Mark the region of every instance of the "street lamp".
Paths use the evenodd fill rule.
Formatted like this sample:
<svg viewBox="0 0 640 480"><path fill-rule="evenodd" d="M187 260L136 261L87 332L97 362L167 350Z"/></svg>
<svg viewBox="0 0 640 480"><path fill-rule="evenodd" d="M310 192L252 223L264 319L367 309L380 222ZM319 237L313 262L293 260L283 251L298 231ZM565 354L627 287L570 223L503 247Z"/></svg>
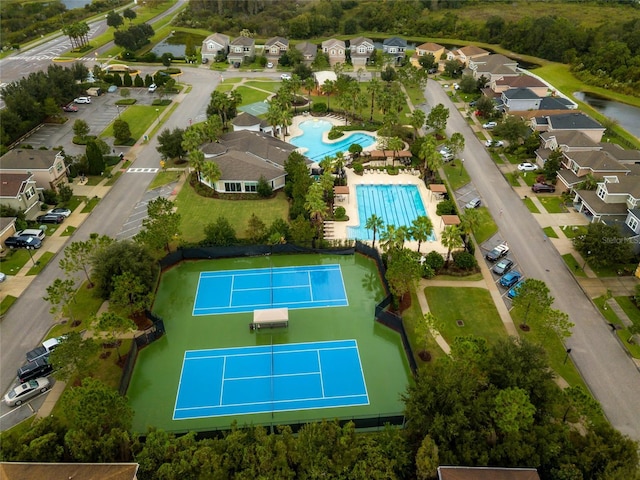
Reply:
<svg viewBox="0 0 640 480"><path fill-rule="evenodd" d="M571 348L567 348L566 351L566 355L564 359L563 364L566 364L567 361L570 353L571 353L572 349Z"/></svg>
<svg viewBox="0 0 640 480"><path fill-rule="evenodd" d="M31 247L27 247L26 249L28 252L31 260L34 266L38 265L37 264L33 258L32 249Z"/></svg>
<svg viewBox="0 0 640 480"><path fill-rule="evenodd" d="M159 125L159 108L157 108L155 109L157 118L157 122Z"/></svg>
<svg viewBox="0 0 640 480"><path fill-rule="evenodd" d="M459 174L459 176L462 176L463 168L464 168L464 164L465 160L463 159L461 159L461 166Z"/></svg>
<svg viewBox="0 0 640 480"><path fill-rule="evenodd" d="M591 255L591 251L588 251L582 268L584 270L588 261L589 256Z"/></svg>

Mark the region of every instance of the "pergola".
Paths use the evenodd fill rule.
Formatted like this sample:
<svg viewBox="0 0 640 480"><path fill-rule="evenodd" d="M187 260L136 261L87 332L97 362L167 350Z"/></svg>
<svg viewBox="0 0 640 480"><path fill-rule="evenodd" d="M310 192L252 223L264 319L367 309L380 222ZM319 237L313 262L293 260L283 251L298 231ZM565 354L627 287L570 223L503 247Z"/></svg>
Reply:
<svg viewBox="0 0 640 480"><path fill-rule="evenodd" d="M342 201L346 197L348 204L349 196L349 187L347 186L335 186L334 189L334 195L338 201Z"/></svg>
<svg viewBox="0 0 640 480"><path fill-rule="evenodd" d="M430 184L428 187L432 194L443 195L447 193L446 185L442 184Z"/></svg>
<svg viewBox="0 0 640 480"><path fill-rule="evenodd" d="M442 215L441 218L441 226L444 225L445 227L451 225L458 225L462 222L461 221L458 215Z"/></svg>

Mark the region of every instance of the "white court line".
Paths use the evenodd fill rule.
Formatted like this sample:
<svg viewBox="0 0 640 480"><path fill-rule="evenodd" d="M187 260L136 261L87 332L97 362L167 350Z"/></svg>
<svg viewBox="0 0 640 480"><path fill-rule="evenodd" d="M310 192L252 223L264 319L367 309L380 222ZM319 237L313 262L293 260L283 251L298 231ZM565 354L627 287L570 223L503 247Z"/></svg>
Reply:
<svg viewBox="0 0 640 480"><path fill-rule="evenodd" d="M322 367L320 355L320 349L318 349L317 352L318 361L318 365L320 370L320 377L321 389L323 397L323 398L326 397L324 387L323 376L322 371Z"/></svg>
<svg viewBox="0 0 640 480"><path fill-rule="evenodd" d="M259 375L244 377L230 377L223 380L225 382L241 381L248 380L254 380L268 378L284 378L289 377L314 376L321 376L321 372L317 371L313 372L307 372L284 374L263 375Z"/></svg>
<svg viewBox="0 0 640 480"><path fill-rule="evenodd" d="M235 280L235 276L231 276L231 283L229 297L229 304L228 302L229 307L232 307L233 300L234 286Z"/></svg>
<svg viewBox="0 0 640 480"><path fill-rule="evenodd" d="M347 340L334 340L320 341L298 342L294 343L278 344L274 345L276 348L298 346L301 345L316 345L322 343L336 344L337 343L343 344L349 347L357 346L357 342L353 339L349 339ZM239 347L226 347L222 349L230 351L233 350L249 350L259 348L255 346L241 346ZM189 350L185 351L185 359L187 353L194 352L207 351L218 350L220 349L199 349L197 350ZM307 351L312 351L318 348L310 348L306 350ZM280 351L290 351L285 349ZM268 345L262 347L268 348ZM304 352L305 349L299 350ZM329 347L322 347L323 349ZM353 344L349 343L353 342Z"/></svg>
<svg viewBox="0 0 640 480"><path fill-rule="evenodd" d="M337 302L346 302L346 299L337 299L333 300L324 300L312 302L308 301L299 301L295 302L291 301L271 303L256 304L222 307L202 307L198 309L199 313L194 316L208 315L210 311L217 310L221 311L213 314L225 314L223 310L236 309L241 309L241 310L229 312L232 313L246 313L256 309L256 307L266 307L278 305L292 309L305 309L318 308L318 304L323 308L334 308L348 306L343 304L337 305L333 305ZM302 307L295 307L300 304L308 304L308 306Z"/></svg>
<svg viewBox="0 0 640 480"><path fill-rule="evenodd" d="M271 355L270 351L261 351L259 352L240 353L213 355L207 355L185 358L184 361L229 357L246 357L264 355ZM326 347L315 349L296 349L274 352L274 355L280 355L290 353L298 353L318 351L322 350L322 351L345 350L357 348L355 345L344 345L346 346ZM224 350L241 349L245 349L246 347L233 347ZM190 352L197 352L201 350L196 350L194 351L187 351ZM316 342L308 342L311 343L318 343ZM206 349L201 351L207 351ZM256 348L254 347L248 347L251 348Z"/></svg>
<svg viewBox="0 0 640 480"><path fill-rule="evenodd" d="M223 405L223 400L224 386L225 378L226 364L227 356L225 356L223 362L223 366L221 380L221 385L220 394L219 405Z"/></svg>
<svg viewBox="0 0 640 480"><path fill-rule="evenodd" d="M313 286L311 280L311 271L307 271L308 284L310 299L311 302L314 302L313 295Z"/></svg>

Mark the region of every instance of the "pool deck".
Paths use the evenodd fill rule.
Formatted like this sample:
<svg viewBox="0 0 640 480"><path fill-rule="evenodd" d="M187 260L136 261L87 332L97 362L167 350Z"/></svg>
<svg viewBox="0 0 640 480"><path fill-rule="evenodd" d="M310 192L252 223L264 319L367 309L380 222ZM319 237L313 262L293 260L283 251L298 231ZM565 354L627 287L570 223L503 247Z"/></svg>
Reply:
<svg viewBox="0 0 640 480"><path fill-rule="evenodd" d="M385 172L377 170L372 170L367 173L360 175L355 174L352 169L346 167L347 183L350 189L349 195L337 196L334 207L343 206L350 221L344 222L325 222L325 239L348 239L348 226L358 226L361 222L358 216L358 209L355 188L358 184L375 185L416 185L418 189L428 215L432 220L436 237L435 241L422 242L420 249L421 253L425 254L434 250L444 255L447 255L447 248L440 243L441 233L444 226L440 217L436 215L436 208L438 201L419 176L403 173L396 175L390 175ZM414 241L405 242L405 247L416 251L419 243ZM378 246L379 232L376 239L376 244ZM366 218L361 221L366 223Z"/></svg>

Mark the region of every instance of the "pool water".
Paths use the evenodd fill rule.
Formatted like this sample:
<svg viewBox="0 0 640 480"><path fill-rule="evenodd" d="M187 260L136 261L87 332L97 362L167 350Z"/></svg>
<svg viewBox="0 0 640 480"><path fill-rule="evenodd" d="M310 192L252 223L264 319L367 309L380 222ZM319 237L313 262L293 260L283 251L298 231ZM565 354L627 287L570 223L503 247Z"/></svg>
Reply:
<svg viewBox="0 0 640 480"><path fill-rule="evenodd" d="M374 136L362 133L354 133L346 132L345 137L335 142L327 143L323 141L323 133L329 131L332 126L331 122L324 120L308 120L300 123L299 127L304 133L291 139L290 143L299 148L307 148L307 151L303 154L313 161L319 162L328 156L335 157L338 152L347 152L350 146L356 143L360 145L364 148L374 144L377 140Z"/></svg>
<svg viewBox="0 0 640 480"><path fill-rule="evenodd" d="M403 226L411 227L413 220L420 216L428 216L417 186L413 185L356 185L356 195L358 210L359 226L348 227L348 235L349 239L368 240L373 240L373 231L365 228L367 219L374 213L383 220L385 225ZM437 240L434 233L427 240L432 241ZM381 233L377 232L377 240Z"/></svg>

